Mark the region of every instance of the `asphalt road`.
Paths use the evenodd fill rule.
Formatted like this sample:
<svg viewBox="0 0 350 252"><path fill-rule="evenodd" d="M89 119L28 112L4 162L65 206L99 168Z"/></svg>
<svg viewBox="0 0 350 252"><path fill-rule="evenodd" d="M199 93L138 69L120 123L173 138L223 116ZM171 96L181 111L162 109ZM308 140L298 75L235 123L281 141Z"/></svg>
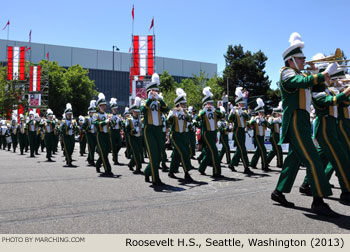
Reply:
<svg viewBox="0 0 350 252"><path fill-rule="evenodd" d="M166 173L160 171L160 177L168 186L161 189L152 187L150 183L145 183L143 175L133 175L126 165L128 161L124 156L124 148L119 152L120 161L125 166L113 166L113 171L117 176L113 178L101 177L96 172L94 167L87 167L86 157L79 156L77 144L73 157L78 168L66 168L61 152L55 156L56 163L46 163L44 153L35 158L29 158L28 152L23 156L17 153L0 150L0 233L36 234L69 233L94 234L94 233L125 234L169 233L180 234L194 233L203 234L208 233L212 234L247 233L259 234L278 233L350 233L350 206L341 205L338 201L340 191L338 181L334 175L331 181L336 187L333 191L334 195L326 200L334 210L341 214L341 218L331 219L314 215L310 210L312 198L300 195L298 188L305 174L305 169L300 169L293 190L286 197L297 205L294 209L287 209L271 201L270 195L276 184L280 169L275 168L275 161L271 164L272 172L262 172L259 165L254 176L248 177L243 174L243 167L239 166L235 173L223 165L224 180L216 181L211 178L212 168L208 167L207 171L208 176L202 176L196 169L189 172L198 183L184 184L182 167L177 175L180 179L170 179ZM192 160L193 167L198 167L197 161ZM169 159L172 152L167 152Z"/></svg>

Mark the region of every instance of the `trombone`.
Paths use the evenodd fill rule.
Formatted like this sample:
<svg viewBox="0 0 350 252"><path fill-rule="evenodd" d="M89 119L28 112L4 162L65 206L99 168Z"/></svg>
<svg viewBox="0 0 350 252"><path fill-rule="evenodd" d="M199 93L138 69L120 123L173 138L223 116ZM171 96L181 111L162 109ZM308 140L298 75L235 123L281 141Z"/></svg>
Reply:
<svg viewBox="0 0 350 252"><path fill-rule="evenodd" d="M331 63L336 62L341 62L350 61L350 60L345 60L343 59L343 55L342 51L338 48L337 48L334 55L333 55L320 59L313 60L307 61L304 63L309 65L311 64L325 62Z"/></svg>

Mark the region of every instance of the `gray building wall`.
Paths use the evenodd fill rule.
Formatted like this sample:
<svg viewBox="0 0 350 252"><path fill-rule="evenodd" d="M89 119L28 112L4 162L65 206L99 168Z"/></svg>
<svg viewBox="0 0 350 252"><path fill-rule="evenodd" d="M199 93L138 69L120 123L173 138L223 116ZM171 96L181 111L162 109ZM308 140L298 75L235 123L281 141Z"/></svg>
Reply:
<svg viewBox="0 0 350 252"><path fill-rule="evenodd" d="M118 98L118 104L122 111L124 111L124 107L128 105L129 99L129 88L130 84L129 77L129 72L131 64L131 53L114 52L114 71L112 71L113 59L113 55L112 51L89 49L45 44L35 43L31 43L31 59L32 63L39 63L42 59L46 59L47 52L51 61L57 61L59 65L67 68L73 65L78 64L89 70L89 78L95 81L95 85L97 90L104 93L108 102L112 96ZM217 72L217 64L161 57L156 57L155 62L156 72L160 74L166 69L174 78L176 82L184 78L191 77L199 75L202 70L210 77L214 76ZM7 46L25 46L29 47L29 43L25 42L0 39L0 62L7 62ZM27 52L26 58L29 59L29 52Z"/></svg>

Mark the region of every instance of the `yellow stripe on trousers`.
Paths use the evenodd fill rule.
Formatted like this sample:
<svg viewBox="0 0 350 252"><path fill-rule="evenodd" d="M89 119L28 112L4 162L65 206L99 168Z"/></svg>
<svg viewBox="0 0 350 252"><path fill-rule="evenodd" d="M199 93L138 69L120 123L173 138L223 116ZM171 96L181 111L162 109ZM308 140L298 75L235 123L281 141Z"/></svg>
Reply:
<svg viewBox="0 0 350 252"><path fill-rule="evenodd" d="M278 165L280 165L282 160L281 159L280 154L278 150L278 146L273 136L272 139L276 149L277 161Z"/></svg>
<svg viewBox="0 0 350 252"><path fill-rule="evenodd" d="M243 151L238 138L238 132L239 128L238 126L236 132L235 136L236 142L237 143L241 153L241 158L244 164L244 167L248 167L248 166L245 161L243 154Z"/></svg>
<svg viewBox="0 0 350 252"><path fill-rule="evenodd" d="M301 148L307 160L311 166L310 169L315 182L316 189L320 197L323 197L322 190L321 190L317 175L314 163L311 158L307 152L305 147L302 141L301 140L299 133L297 129L297 111L294 111L293 118L293 128L297 141Z"/></svg>
<svg viewBox="0 0 350 252"><path fill-rule="evenodd" d="M339 124L340 130L347 143L349 150L350 148L350 140L345 131L343 125L343 121L341 120L339 120Z"/></svg>
<svg viewBox="0 0 350 252"><path fill-rule="evenodd" d="M107 172L107 165L105 161L102 149L100 143L99 138L99 134L101 133L97 133L97 136L96 136L99 149L100 149L100 153L104 166L105 172Z"/></svg>
<svg viewBox="0 0 350 252"><path fill-rule="evenodd" d="M261 156L264 167L266 167L266 163L264 157L263 149L262 146L261 147L257 134L256 137L256 141L260 150L261 154Z"/></svg>
<svg viewBox="0 0 350 252"><path fill-rule="evenodd" d="M170 137L172 140L175 147L179 153L182 161L183 167L185 172L189 171L188 170L186 167L186 165L184 161L183 155L180 148L178 146L175 141L173 137L173 134L171 134Z"/></svg>
<svg viewBox="0 0 350 252"><path fill-rule="evenodd" d="M150 164L152 176L152 181L155 182L155 177L153 164L152 159L151 153L147 138L147 133L146 135L148 125L145 125L144 130L145 138L144 138L145 140L148 152L149 156L148 154L150 160Z"/></svg>
<svg viewBox="0 0 350 252"><path fill-rule="evenodd" d="M332 154L332 155L336 161L340 174L345 184L347 190L350 191L350 188L348 180L345 174L343 169L342 164L341 164L339 159L335 152L333 147L329 141L328 137L326 133L326 119L327 118L323 117L323 136Z"/></svg>
<svg viewBox="0 0 350 252"><path fill-rule="evenodd" d="M138 167L138 164L136 156L136 152L134 150L133 145L132 147L130 136L126 137L128 138L129 144L131 147L133 154L134 160L136 165L136 169L138 169L139 165Z"/></svg>
<svg viewBox="0 0 350 252"><path fill-rule="evenodd" d="M212 161L214 168L215 173L213 174L217 174L218 171L216 165L214 153L209 142L208 141L206 135L207 131L206 133L205 131L203 135L205 140L206 141L211 153L212 157Z"/></svg>
<svg viewBox="0 0 350 252"><path fill-rule="evenodd" d="M64 136L63 135L62 140L64 145L64 149L66 153L66 156L68 164L70 163L69 155L68 152L66 144L64 140Z"/></svg>
<svg viewBox="0 0 350 252"><path fill-rule="evenodd" d="M223 144L226 148L225 149L226 159L229 159L229 151L230 151L227 145L226 146L226 142L225 142L223 137L221 133L220 132L220 136ZM223 146L222 148L224 148ZM229 161L230 163L230 160Z"/></svg>

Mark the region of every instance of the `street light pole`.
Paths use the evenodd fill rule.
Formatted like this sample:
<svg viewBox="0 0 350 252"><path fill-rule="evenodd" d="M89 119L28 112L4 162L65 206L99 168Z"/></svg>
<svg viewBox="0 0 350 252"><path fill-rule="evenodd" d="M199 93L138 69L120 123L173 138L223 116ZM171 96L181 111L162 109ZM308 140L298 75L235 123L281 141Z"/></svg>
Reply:
<svg viewBox="0 0 350 252"><path fill-rule="evenodd" d="M115 50L114 50L115 48L117 52L118 51L121 50L116 46L113 45L112 48L112 69L114 72L114 54Z"/></svg>

